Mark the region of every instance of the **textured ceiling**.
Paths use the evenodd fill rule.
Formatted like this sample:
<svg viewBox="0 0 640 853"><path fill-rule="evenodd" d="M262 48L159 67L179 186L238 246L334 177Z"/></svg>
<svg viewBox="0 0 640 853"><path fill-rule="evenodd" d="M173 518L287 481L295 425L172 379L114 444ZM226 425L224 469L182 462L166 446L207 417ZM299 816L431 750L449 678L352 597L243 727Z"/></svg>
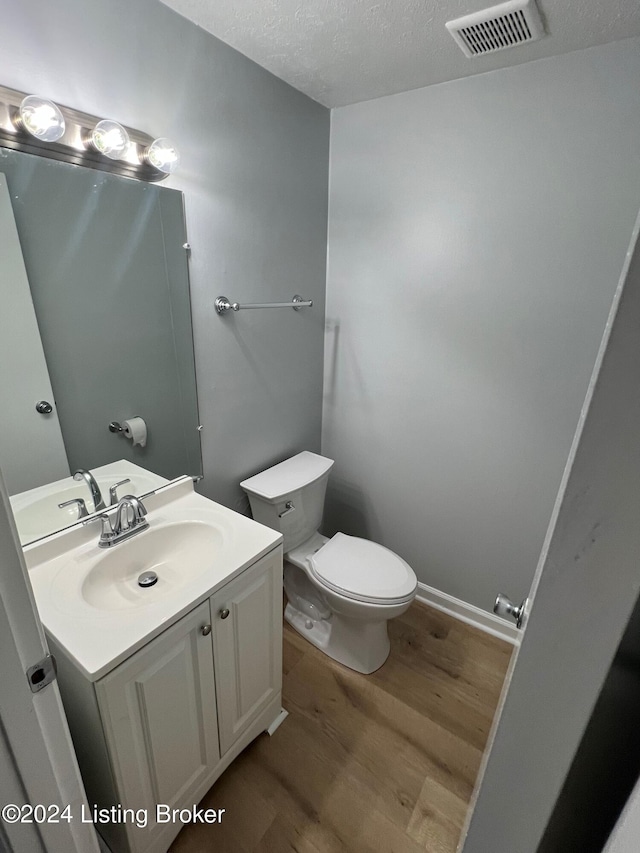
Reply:
<svg viewBox="0 0 640 853"><path fill-rule="evenodd" d="M446 81L640 34L640 2L636 0L537 0L548 34L542 41L467 60L445 28L445 21L496 4L491 0L309 0L161 0L168 5L307 95L328 107L336 107Z"/></svg>

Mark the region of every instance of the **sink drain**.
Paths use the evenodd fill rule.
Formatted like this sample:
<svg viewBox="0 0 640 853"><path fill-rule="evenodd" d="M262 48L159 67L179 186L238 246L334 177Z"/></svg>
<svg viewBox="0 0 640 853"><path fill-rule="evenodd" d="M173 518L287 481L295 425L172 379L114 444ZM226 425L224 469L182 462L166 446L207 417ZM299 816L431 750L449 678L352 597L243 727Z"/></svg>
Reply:
<svg viewBox="0 0 640 853"><path fill-rule="evenodd" d="M152 571L148 571L141 574L138 578L138 585L143 588L151 587L156 584L158 580L158 575Z"/></svg>

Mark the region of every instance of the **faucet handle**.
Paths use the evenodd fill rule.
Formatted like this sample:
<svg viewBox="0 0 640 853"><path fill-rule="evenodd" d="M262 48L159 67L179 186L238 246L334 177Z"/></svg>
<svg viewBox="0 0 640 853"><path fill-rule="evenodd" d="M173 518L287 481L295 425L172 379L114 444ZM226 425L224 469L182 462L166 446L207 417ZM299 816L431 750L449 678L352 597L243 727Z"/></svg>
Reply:
<svg viewBox="0 0 640 853"><path fill-rule="evenodd" d="M130 478L126 478L112 485L109 489L110 505L112 506L118 503L117 490L120 486L131 482Z"/></svg>
<svg viewBox="0 0 640 853"><path fill-rule="evenodd" d="M87 517L89 514L84 500L80 498L74 498L58 504L58 508L62 509L76 504L78 511L78 520Z"/></svg>
<svg viewBox="0 0 640 853"><path fill-rule="evenodd" d="M102 523L100 538L100 541L107 541L113 537L114 533L110 518L105 512L101 514L88 518L82 522L84 526L99 521Z"/></svg>

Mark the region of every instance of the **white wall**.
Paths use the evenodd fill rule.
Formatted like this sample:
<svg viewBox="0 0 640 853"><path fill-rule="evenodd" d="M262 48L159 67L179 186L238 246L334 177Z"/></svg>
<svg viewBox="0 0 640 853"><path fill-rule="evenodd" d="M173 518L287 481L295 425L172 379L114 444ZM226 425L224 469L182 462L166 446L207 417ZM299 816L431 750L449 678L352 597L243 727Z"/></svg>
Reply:
<svg viewBox="0 0 640 853"><path fill-rule="evenodd" d="M327 529L367 536L399 552L414 568L421 581L488 610L499 590L518 600L527 594L640 201L640 40L629 40L339 109L332 112L323 453L336 459L328 500Z"/></svg>
<svg viewBox="0 0 640 853"><path fill-rule="evenodd" d="M5 86L42 95L69 106L121 122L151 134L171 137L182 151L181 168L166 184L184 192L188 233L192 248L190 270L205 479L202 492L233 507L244 498L238 483L249 474L302 448L320 449L326 243L329 112L156 0L19 0L0 0L3 46L0 55L0 82ZM298 292L315 301L308 312L251 312L222 318L215 315L214 298L223 294L235 301L283 301Z"/></svg>

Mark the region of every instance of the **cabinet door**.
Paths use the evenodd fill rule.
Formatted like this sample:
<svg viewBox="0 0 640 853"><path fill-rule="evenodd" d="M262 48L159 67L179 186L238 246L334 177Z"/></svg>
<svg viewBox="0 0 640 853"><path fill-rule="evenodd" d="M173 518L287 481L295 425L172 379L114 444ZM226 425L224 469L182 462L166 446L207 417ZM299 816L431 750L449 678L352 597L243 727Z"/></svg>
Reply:
<svg viewBox="0 0 640 853"><path fill-rule="evenodd" d="M235 741L281 690L282 678L282 551L279 547L224 587L211 598L214 630L214 650L220 746L223 755Z"/></svg>
<svg viewBox="0 0 640 853"><path fill-rule="evenodd" d="M145 829L126 826L133 850L147 850L154 840L172 833L172 825L155 823L156 807L158 803L177 807L196 804L209 787L212 771L219 759L212 646L210 632L202 633L203 627L210 625L209 601L202 604L98 682L96 688L118 790L123 807L147 810L149 822Z"/></svg>

